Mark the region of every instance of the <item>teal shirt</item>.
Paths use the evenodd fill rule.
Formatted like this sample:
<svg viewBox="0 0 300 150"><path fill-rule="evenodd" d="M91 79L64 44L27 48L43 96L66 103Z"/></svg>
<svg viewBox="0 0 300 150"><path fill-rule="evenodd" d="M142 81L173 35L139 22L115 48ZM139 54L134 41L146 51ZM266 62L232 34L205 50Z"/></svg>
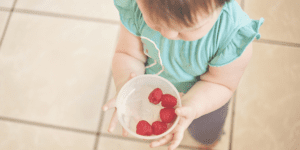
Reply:
<svg viewBox="0 0 300 150"><path fill-rule="evenodd" d="M218 19L209 32L202 38L194 41L170 40L162 36L159 32L152 29L146 24L135 0L114 0L114 3L119 12L122 24L133 34L140 37L143 44L144 53L148 56L146 64L146 69L145 74L155 74L165 78L171 82L177 89L180 92L186 93L197 81L198 77L208 71L208 66L219 67L228 64L241 56L248 44L252 42L254 38L259 39L261 35L257 32L264 21L264 19L256 20L250 19L248 15L244 12L236 1L232 0L224 5Z"/></svg>

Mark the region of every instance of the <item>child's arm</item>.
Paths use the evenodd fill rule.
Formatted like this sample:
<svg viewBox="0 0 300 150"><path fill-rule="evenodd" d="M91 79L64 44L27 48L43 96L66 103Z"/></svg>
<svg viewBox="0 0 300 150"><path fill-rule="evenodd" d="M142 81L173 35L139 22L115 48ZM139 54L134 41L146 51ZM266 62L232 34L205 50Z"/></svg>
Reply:
<svg viewBox="0 0 300 150"><path fill-rule="evenodd" d="M238 86L240 80L251 58L252 54L252 43L250 43L241 56L232 62L224 66L218 67L213 67L209 66L209 71L199 77L201 80L196 83L186 94L183 98L194 103L196 107L197 113L196 118L204 115L216 110L226 104L231 97Z"/></svg>
<svg viewBox="0 0 300 150"><path fill-rule="evenodd" d="M112 72L114 81L118 92L123 85L128 79L130 75L130 73L135 73L136 75L140 75L145 73L145 63L147 58L143 52L142 42L141 42L140 38L136 36L131 33L125 28L123 24L120 24L120 33L118 42L116 48L112 63Z"/></svg>

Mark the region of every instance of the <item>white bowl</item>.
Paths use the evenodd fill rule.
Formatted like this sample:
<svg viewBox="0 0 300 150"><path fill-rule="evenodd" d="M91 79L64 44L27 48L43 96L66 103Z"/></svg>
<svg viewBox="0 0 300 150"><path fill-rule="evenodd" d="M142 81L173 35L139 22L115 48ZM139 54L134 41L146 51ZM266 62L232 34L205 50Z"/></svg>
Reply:
<svg viewBox="0 0 300 150"><path fill-rule="evenodd" d="M173 84L164 78L157 75L152 75L146 74L144 75L140 75L134 78L129 81L123 86L119 92L116 100L116 104L118 119L120 123L129 133L138 138L145 139L157 139L162 137L166 135L172 131L178 123L179 118L178 115L171 127L168 124L168 130L162 134L158 135L144 136L136 134L136 125L140 120L144 120L148 121L151 126L154 121L160 121L160 110L165 108L161 106L161 102L156 105L149 102L148 97L151 92L156 88L160 88L164 94L170 94L177 98L177 105L173 108L181 107L181 101L179 93Z"/></svg>

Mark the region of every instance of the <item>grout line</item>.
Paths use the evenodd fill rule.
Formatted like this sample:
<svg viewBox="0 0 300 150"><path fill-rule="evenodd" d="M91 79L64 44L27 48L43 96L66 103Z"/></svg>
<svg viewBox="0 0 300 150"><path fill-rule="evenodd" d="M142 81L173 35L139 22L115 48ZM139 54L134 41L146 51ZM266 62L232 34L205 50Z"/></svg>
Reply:
<svg viewBox="0 0 300 150"><path fill-rule="evenodd" d="M2 36L0 38L0 50L1 52L1 47L5 36L6 34L7 29L10 22L11 17L14 10L15 6L17 2L17 0L15 0L11 9L9 9L9 15L4 29L3 32Z"/></svg>
<svg viewBox="0 0 300 150"><path fill-rule="evenodd" d="M254 42L263 43L265 43L275 45L281 45L285 46L294 47L300 48L300 44L298 43L294 43L279 41L269 40L265 39L261 39L257 40L258 39L254 40Z"/></svg>
<svg viewBox="0 0 300 150"><path fill-rule="evenodd" d="M97 132L90 131L79 129L72 128L59 126L47 124L35 122L23 120L10 118L6 117L0 116L0 120L12 122L17 123L31 125L36 126L49 128L62 130L76 132L78 133L91 134L95 135L96 133Z"/></svg>
<svg viewBox="0 0 300 150"><path fill-rule="evenodd" d="M12 10L10 8L2 7L0 7L0 11L6 11L10 12Z"/></svg>
<svg viewBox="0 0 300 150"><path fill-rule="evenodd" d="M119 24L119 21L118 21L103 19L88 17L72 15L60 14L48 12L36 11L24 9L16 9L13 11L20 13L24 13L36 15L48 16L62 18L70 19L81 20L97 22L112 24Z"/></svg>
<svg viewBox="0 0 300 150"><path fill-rule="evenodd" d="M234 124L235 110L235 106L236 100L237 90L236 90L233 96L232 111L231 124L230 135L229 146L229 150L233 149L232 148L232 146L233 140L232 142L234 128Z"/></svg>
<svg viewBox="0 0 300 150"><path fill-rule="evenodd" d="M104 97L102 106L108 101L108 97L110 93L109 94L110 90L111 80L113 79L112 70L112 66L110 66L110 72L107 82L105 95ZM102 136L101 130L103 123L104 117L104 113L101 113L100 120L99 119L99 124L97 132L97 136L95 140L96 140L94 146L94 150L96 150L98 146L98 144L100 140L101 134ZM119 32L118 30L116 45L119 39L120 30ZM102 107L101 110L102 112Z"/></svg>
<svg viewBox="0 0 300 150"><path fill-rule="evenodd" d="M152 142L151 140L147 140L145 141L141 139L138 139L130 137L125 137L117 135L106 133L102 133L101 135L102 137L106 137L120 140L123 140L135 142L147 143L151 143ZM186 149L197 150L195 149L200 150L196 147L189 146L185 145L179 145L178 148L182 148Z"/></svg>
<svg viewBox="0 0 300 150"><path fill-rule="evenodd" d="M106 85L106 90L103 100L103 102L100 109L100 113L101 113L98 126L96 140L95 138L94 150L97 150L99 140L101 135L101 131L100 131L103 124L104 117L104 113L106 112L103 112L102 107L107 101L109 94L110 87L112 76L112 72L110 71L109 77L108 77Z"/></svg>

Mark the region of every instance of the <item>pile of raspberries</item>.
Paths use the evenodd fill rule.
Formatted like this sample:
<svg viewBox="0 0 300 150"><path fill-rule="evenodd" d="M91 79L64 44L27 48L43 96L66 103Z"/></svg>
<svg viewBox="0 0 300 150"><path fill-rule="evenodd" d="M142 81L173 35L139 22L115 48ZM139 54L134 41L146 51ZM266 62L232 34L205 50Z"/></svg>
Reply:
<svg viewBox="0 0 300 150"><path fill-rule="evenodd" d="M156 105L160 103L161 101L161 105L166 108L164 108L160 110L160 117L161 121L156 121L151 124L153 125L151 125L145 120L143 120L139 121L136 127L136 133L140 135L149 136L153 135L151 134L158 135L164 133L167 129L167 123L172 123L175 119L177 116L173 107L176 106L177 102L177 99L173 96L169 94L163 94L162 90L159 88L155 88L150 94L148 98L150 102Z"/></svg>

